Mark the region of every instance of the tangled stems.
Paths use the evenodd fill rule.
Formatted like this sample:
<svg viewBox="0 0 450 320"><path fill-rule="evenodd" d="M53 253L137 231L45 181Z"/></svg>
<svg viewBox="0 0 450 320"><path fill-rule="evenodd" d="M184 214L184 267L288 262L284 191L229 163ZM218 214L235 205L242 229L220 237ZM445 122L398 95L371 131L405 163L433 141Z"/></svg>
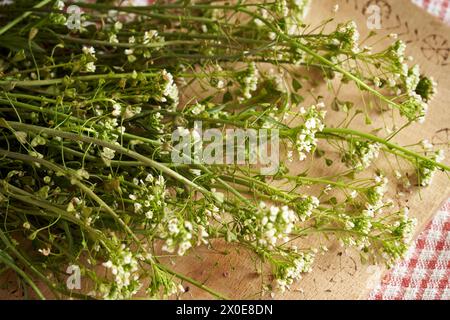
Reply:
<svg viewBox="0 0 450 320"><path fill-rule="evenodd" d="M93 143L103 147L106 147L126 155L165 173L177 180L201 192L206 195L211 194L207 190L197 185L164 165L126 148L101 140L85 136L48 128L45 128L21 123L5 121L0 121L0 126L17 130L24 130L37 133L37 134L44 133L50 136L59 137L76 141L82 141L88 143Z"/></svg>
<svg viewBox="0 0 450 320"><path fill-rule="evenodd" d="M102 200L88 187L79 181L77 181L73 174L47 161L0 149L0 155L10 158L33 163L34 162L39 163L53 170L61 172L66 175L71 182L87 194L103 208L105 208L113 217L130 235L138 246L143 250L145 250L142 246L141 242L134 233L124 221ZM102 234L77 220L65 211L46 204L38 200L30 200L33 196L3 181L3 184L7 189L5 190L8 195L19 200L26 202L37 207L40 207L55 212L59 216L73 223L78 224L88 231L95 239L102 238ZM193 279L184 275L180 274L161 264L148 260L147 262L164 271L192 284L216 297L220 299L227 299L226 297ZM102 239L101 242L107 245L107 239ZM25 277L26 282L31 281L28 277ZM21 193L25 194L25 197L18 196ZM15 193L9 193L8 188ZM37 292L41 298L39 289ZM2 239L5 236L1 233Z"/></svg>
<svg viewBox="0 0 450 320"><path fill-rule="evenodd" d="M13 261L2 252L0 252L0 261L8 267L12 269L16 272L27 282L37 295L39 299L44 300L45 300L45 298L35 283L28 276L25 272L15 265Z"/></svg>
<svg viewBox="0 0 450 320"><path fill-rule="evenodd" d="M278 39L283 41L290 46L303 51L321 63L324 67L328 67L342 74L349 79L355 82L360 89L366 90L387 104L396 108L401 111L403 107L387 97L350 72L311 49L299 41L302 37L307 38L322 35L300 35L294 38L286 34L275 25L259 14L254 11L250 11L248 7L258 6L258 4L217 5L180 5L176 4L162 5L160 4L147 7L143 7L138 10L134 8L124 7L113 7L105 5L93 4L81 4L81 6L94 9L106 9L137 13L141 13L147 10L185 9L190 10L208 10L221 9L227 11L233 11L242 13L248 16L263 22L265 26L277 35ZM189 20L214 24L218 22L211 19L188 16L162 15L164 14L149 14L145 13L149 16L155 18L174 19ZM246 41L248 39L243 39L235 38L239 41L242 40ZM269 5L272 3L266 3L263 5ZM216 34L213 38L217 39Z"/></svg>
<svg viewBox="0 0 450 320"><path fill-rule="evenodd" d="M70 82L73 81L87 81L105 79L124 79L132 77L134 73L125 73L121 74L111 73L109 74L101 74L81 76L60 78L59 79L43 80L19 81L10 80L10 81L6 80L0 81L0 85L5 86L13 86L17 85L23 87L35 87L52 85ZM143 73L142 76L147 77L156 76L156 73Z"/></svg>
<svg viewBox="0 0 450 320"><path fill-rule="evenodd" d="M32 14L32 11L27 11L1 28L0 29L0 35L2 35L6 32L25 19L31 14ZM33 9L38 9L43 7L48 4L52 2L54 0L43 0L33 6Z"/></svg>
<svg viewBox="0 0 450 320"><path fill-rule="evenodd" d="M195 280L169 269L159 261L161 250L171 257L184 255L197 245L210 246L215 238L249 249L271 267L277 289L286 290L303 273L311 271L314 248L297 249L294 243L314 233L331 234L346 246L354 247L370 261L391 263L404 253L414 224L404 208L398 208L385 195L390 182L377 170L374 178L359 178L358 172L375 167L372 163L381 151L405 158L417 169L422 182L428 181L435 169L449 170L426 140L412 147L402 147L386 139L351 129L352 120L361 110L333 108L334 112L347 112L346 122L337 128L326 124L326 107L309 87L314 86L303 73L317 73L331 85L332 76L343 75L343 84L352 79L359 90L366 91L381 104L398 109L411 122L424 115L425 105L434 93L433 83L418 70L405 64L403 44L395 43L379 53L370 53L368 49L359 50L356 29L351 23L341 24L330 34L309 32L301 23L302 1L285 1L224 5L213 2L161 4L141 8L102 4L79 4L90 12L83 16L91 25L66 34L64 4L59 1L52 6L22 10L31 13L8 28L8 33L28 43L28 49L12 50L7 36L1 49L0 138L2 145L0 152L0 207L8 212L3 230L7 235L11 228L31 239L39 251L36 261L45 261L42 274L60 274L60 266L86 254L83 269L96 286L92 296L113 299L132 298L141 287L141 280L149 279L148 296L166 296L182 292L181 282L187 281L218 298L226 298ZM196 125L200 121L204 130L251 129L278 132L287 155L275 174L264 178L253 164L208 164L198 161L195 151L201 137ZM174 162L170 155L175 149L171 137L175 133L186 135L194 155L183 155L183 163ZM334 170L325 143L337 148L348 171ZM308 171L317 165L315 158L323 158L333 174L316 178ZM303 161L305 170L299 175L292 174L288 162ZM102 278L94 271L99 259L112 277ZM36 262L25 257L16 264L22 268ZM303 98L311 95L316 105L306 106ZM246 141L241 146L249 156L252 151ZM237 24L234 19L238 16L248 23ZM338 102L340 93L338 88L334 93ZM190 90L200 86L202 93ZM351 67L360 63L368 68ZM394 174L403 179L403 171ZM12 13L21 12L14 6ZM223 146L230 142L226 136Z"/></svg>
<svg viewBox="0 0 450 320"><path fill-rule="evenodd" d="M374 135L353 129L347 128L337 128L325 127L317 136L324 139L331 138L348 139L350 142L355 136L374 143L380 143L386 147L386 151L402 157L409 161L420 160L428 162L441 169L444 171L450 171L450 167L444 164L406 148L382 138ZM191 119L208 122L225 124L247 129L261 129L260 127L251 125L247 122L244 122L231 119L221 119L201 117L189 115L185 116ZM289 137L296 136L301 128L300 126L287 129L283 128L279 130L281 137ZM176 113L168 113L174 115L181 115L183 114L178 112ZM328 182L329 184L333 184L332 182Z"/></svg>

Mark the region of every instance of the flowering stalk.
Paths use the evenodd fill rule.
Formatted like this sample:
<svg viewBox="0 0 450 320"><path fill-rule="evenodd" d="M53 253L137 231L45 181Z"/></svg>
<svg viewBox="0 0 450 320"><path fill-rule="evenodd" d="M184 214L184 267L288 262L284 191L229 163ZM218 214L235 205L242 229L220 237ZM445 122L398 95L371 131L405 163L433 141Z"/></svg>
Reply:
<svg viewBox="0 0 450 320"><path fill-rule="evenodd" d="M423 120L436 89L433 80L420 72L419 66L410 66L403 41L396 40L377 53L368 46L361 47L355 23L342 23L329 33L310 31L302 23L309 1L282 1L239 2L227 5L213 1L189 1L182 4L158 2L147 7L121 6L113 0L102 3L70 3L86 9L77 28L68 30L70 16L63 1L35 1L26 9L17 4L6 7L5 26L0 31L0 157L0 208L6 223L1 227L0 266L13 270L32 288L38 298L44 298L34 279L43 280L56 296L69 295L81 298L128 299L140 294L152 298L183 294L187 282L222 300L227 297L197 280L170 269L161 257L184 256L198 246L210 247L218 239L249 250L269 267L270 273L261 270L263 294L273 290L288 291L303 273L312 272L316 253L326 253L330 238L358 251L366 261L390 265L406 253L416 220L408 216L408 209L386 197L391 186L400 184L405 188L428 186L437 170L449 171L441 152L426 140L405 148L395 141L395 132L386 124L387 138L370 133L370 104L392 119L392 126L406 131L410 123ZM278 134L280 145L275 151L279 165L273 173L261 174L260 163L251 163L255 155L251 134L233 145L235 137L226 135L217 145L217 151L233 152L233 157L208 162L207 134L230 131ZM94 290L77 294L60 283L61 271L76 262ZM329 107L309 89L315 85L305 74L318 75L336 97ZM353 84L368 95L364 106L355 106L353 101L341 101L341 87ZM323 235L323 243L316 248L305 248L302 241L312 235ZM376 168L379 154L385 154L393 171L382 172ZM353 129L353 120L365 115L368 132ZM328 122L327 114L343 113L346 119L337 126ZM186 153L179 154L174 136L184 137ZM328 169L323 177L311 174L316 168ZM308 105L303 101L312 94L315 103ZM360 172L373 170L373 177L362 176ZM107 276L100 276L99 267L108 270ZM334 79L341 83L339 89L333 88ZM407 122L399 127L397 116ZM23 252L32 246L36 252Z"/></svg>

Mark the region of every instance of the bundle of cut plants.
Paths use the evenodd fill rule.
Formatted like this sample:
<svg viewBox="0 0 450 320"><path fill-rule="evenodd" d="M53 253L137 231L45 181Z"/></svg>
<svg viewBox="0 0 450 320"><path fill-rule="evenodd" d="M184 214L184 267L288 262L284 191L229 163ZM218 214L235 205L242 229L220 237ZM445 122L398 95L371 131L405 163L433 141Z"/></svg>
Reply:
<svg viewBox="0 0 450 320"><path fill-rule="evenodd" d="M195 286L217 298L228 298L218 290L176 270L177 262L201 248L217 255L216 242L250 253L256 261L254 269L261 279L260 297L292 289L304 273L315 272L315 255L326 254L328 243L338 243L359 253L364 262L391 265L405 254L415 229L415 221L408 216L408 208L390 199L387 193L391 185L402 184L405 189L428 187L436 171L449 171L442 153L425 139L407 147L397 144L396 136L412 124L425 121L435 90L435 83L405 56L405 44L400 40L383 38L385 45L377 49L368 46L381 40L374 33L361 41L354 21L343 22L329 32L328 21L316 27L303 23L309 4L307 0L253 1L158 1L148 6L133 6L116 1L78 2L16 0L0 7L0 264L1 276L15 274L25 294L32 298L129 299L135 297L168 298L183 294L187 286ZM365 96L365 104L356 104L340 94L341 87L351 87ZM84 288L67 285L68 267L79 270ZM329 104L314 88L323 82L334 102Z"/></svg>

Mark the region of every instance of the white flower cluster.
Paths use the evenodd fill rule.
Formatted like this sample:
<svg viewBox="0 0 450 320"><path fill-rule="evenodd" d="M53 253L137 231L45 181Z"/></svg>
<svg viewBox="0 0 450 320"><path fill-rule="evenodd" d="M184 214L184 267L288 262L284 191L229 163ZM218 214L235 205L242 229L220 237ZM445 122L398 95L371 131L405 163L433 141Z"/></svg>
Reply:
<svg viewBox="0 0 450 320"><path fill-rule="evenodd" d="M385 241L384 243L382 256L388 265L391 265L395 262L404 257L408 250L411 240L416 228L417 224L417 219L409 217L409 208L405 208L400 211L396 214L400 215L399 220L395 221L393 225L390 226L389 231L389 240Z"/></svg>
<svg viewBox="0 0 450 320"><path fill-rule="evenodd" d="M286 30L289 35L300 35L303 29L302 24L307 13L309 9L310 0L287 0L289 1L282 1L285 2L284 6L288 5L288 9L283 9L284 18L287 30Z"/></svg>
<svg viewBox="0 0 450 320"><path fill-rule="evenodd" d="M430 88L425 89L422 93L420 83L424 84L425 79L421 75L419 66L415 65L414 67L407 71L405 76L403 76L405 85L405 89L409 99L402 105L405 110L401 110L402 114L406 115L410 120L417 119L421 123L423 123L428 110L428 105L426 101L430 100L435 93L435 89L436 85L432 79L430 81Z"/></svg>
<svg viewBox="0 0 450 320"><path fill-rule="evenodd" d="M138 188L131 194L129 194L129 198L133 200L134 210L135 214L141 214L145 215L146 219L151 221L157 213L157 215L163 214L163 208L165 204L165 199L167 192L165 185L165 181L164 177L160 175L155 179L153 175L149 173L144 179L133 178L133 184Z"/></svg>
<svg viewBox="0 0 450 320"><path fill-rule="evenodd" d="M341 246L345 246L356 247L360 250L364 250L370 246L370 242L369 235L373 229L372 218L364 215L354 217L348 215L344 213L340 213L337 217L343 225L343 229L349 231L349 235L343 237L339 239Z"/></svg>
<svg viewBox="0 0 450 320"><path fill-rule="evenodd" d="M96 71L95 60L96 62L95 50L92 46L90 47L83 46L82 50L84 57L85 62L84 67L84 71L90 73L92 73Z"/></svg>
<svg viewBox="0 0 450 320"><path fill-rule="evenodd" d="M353 140L349 142L349 149L343 154L342 161L348 166L358 171L362 171L370 166L374 160L378 158L381 145L377 143L373 143L366 141Z"/></svg>
<svg viewBox="0 0 450 320"><path fill-rule="evenodd" d="M244 98L249 99L252 97L252 92L256 90L257 88L259 77L259 72L255 63L251 62L250 64L249 62L247 69L242 73L244 74L240 77L239 81L242 87L242 90Z"/></svg>
<svg viewBox="0 0 450 320"><path fill-rule="evenodd" d="M98 123L104 130L98 133L98 137L104 140L116 145L120 145L118 141L121 133L122 134L126 131L125 127L119 124L119 119L121 116L124 117L123 107L118 103L113 100L110 102L112 103L111 107L105 107L95 106L94 109L95 115L101 117ZM111 161L115 156L115 150L108 147L103 147L100 153L101 158L107 166L111 166ZM103 116L104 110L111 108L110 116ZM132 110L137 112L140 111L138 107L129 107L130 111ZM128 107L124 109L127 112Z"/></svg>
<svg viewBox="0 0 450 320"><path fill-rule="evenodd" d="M388 52L390 58L394 63L398 67L404 71L401 73L405 74L408 68L403 65L405 60L405 58L406 44L401 40L399 40L395 42L389 47Z"/></svg>
<svg viewBox="0 0 450 320"><path fill-rule="evenodd" d="M155 40L156 38L158 41L162 40L162 39L158 37L158 31L156 30L149 30L144 33L143 40L143 44L145 45L149 44Z"/></svg>
<svg viewBox="0 0 450 320"><path fill-rule="evenodd" d="M159 230L159 234L161 238L165 239L165 242L161 250L171 253L175 252L176 249L179 256L184 255L193 245L195 239L198 245L203 244L207 244L209 235L204 226L202 225L194 225L192 222L173 216L165 219L165 226L161 223ZM197 239L194 238L194 235L197 235Z"/></svg>
<svg viewBox="0 0 450 320"><path fill-rule="evenodd" d="M296 202L295 207L297 214L301 221L304 221L312 215L313 211L319 207L320 203L319 199L317 197L313 196L303 196Z"/></svg>
<svg viewBox="0 0 450 320"><path fill-rule="evenodd" d="M197 103L195 104L191 107L190 112L194 115L198 115L205 111L205 106L203 104Z"/></svg>
<svg viewBox="0 0 450 320"><path fill-rule="evenodd" d="M409 243L411 241L415 231L417 224L417 219L415 218L410 218L409 215L409 210L406 206L401 212L402 216L400 221L396 221L394 224L395 229L393 230L393 234L401 237L405 243Z"/></svg>
<svg viewBox="0 0 450 320"><path fill-rule="evenodd" d="M129 248L127 248L123 243L118 250L112 253L109 260L102 265L110 270L115 280L108 285L104 284L100 287L100 291L103 295L103 298L112 300L123 299L128 299L137 293L141 286L139 279L139 274L138 257L135 257Z"/></svg>
<svg viewBox="0 0 450 320"><path fill-rule="evenodd" d="M181 256L185 254L186 251L192 247L191 241L192 237L192 225L189 221L185 221L184 224L180 224L180 220L175 217L170 219L167 223L167 230L168 236L161 250L171 253L175 251L177 244L178 248L177 254ZM175 239L180 239L181 241L177 242Z"/></svg>
<svg viewBox="0 0 450 320"><path fill-rule="evenodd" d="M420 123L424 123L426 115L428 111L428 105L422 98L419 94L412 93L407 100L402 103L402 107L400 113L407 118L412 121L417 121Z"/></svg>
<svg viewBox="0 0 450 320"><path fill-rule="evenodd" d="M308 11L310 4L311 0L281 0L273 2L273 7L269 10L276 13L278 17L276 17L265 8L259 8L258 12L261 17L268 22L275 23L274 20L278 19L283 21L283 24L286 28L286 32L291 35L296 35L300 34L301 30L301 25ZM257 27L261 27L265 26L264 22L261 19L257 18L253 20ZM272 32L268 35L273 38Z"/></svg>
<svg viewBox="0 0 450 320"><path fill-rule="evenodd" d="M169 98L171 103L170 106L169 111L175 111L178 105L179 101L179 93L178 88L174 81L172 74L171 74L165 70L163 70L161 74L165 82L164 87L162 92L163 96L160 100L162 102L166 102L168 97Z"/></svg>
<svg viewBox="0 0 450 320"><path fill-rule="evenodd" d="M256 214L251 218L245 221L244 224L249 233L245 236L250 241L256 241L256 246L272 248L280 241L285 242L289 241L289 237L298 219L298 218L294 211L285 206L281 208L275 206L267 207L265 203L261 202Z"/></svg>
<svg viewBox="0 0 450 320"><path fill-rule="evenodd" d="M300 280L303 273L308 273L312 271L312 267L314 260L314 253L299 253L297 257L291 262L286 266L284 266L278 270L276 277L276 282L278 290L283 293L287 290L290 290L290 286L296 281Z"/></svg>
<svg viewBox="0 0 450 320"><path fill-rule="evenodd" d="M103 147L103 148L100 154L101 158L106 165L109 166L111 165L111 160L113 160L115 156L115 150L112 149L108 147Z"/></svg>
<svg viewBox="0 0 450 320"><path fill-rule="evenodd" d="M323 121L326 115L326 110L321 110L324 106L321 102L317 105L313 105L307 111L302 107L300 111L304 120L304 125L300 128L295 145L299 155L300 161L306 160L307 154L313 151L317 144L316 133L322 131L324 127Z"/></svg>
<svg viewBox="0 0 450 320"><path fill-rule="evenodd" d="M128 44L133 45L140 44L145 46L143 47L131 47L124 50L125 55L126 55L129 62L132 63L136 61L137 59L136 55L142 55L145 59L151 58L151 49L155 51L160 49L160 46L152 46L150 51L150 47L144 47L146 46L152 43L159 43L164 42L164 38L158 36L157 30L150 30L144 32L144 36L140 38L136 39L135 35L128 38Z"/></svg>
<svg viewBox="0 0 450 320"><path fill-rule="evenodd" d="M418 165L418 174L419 182L422 187L426 187L431 185L433 179L435 174L438 169L435 164L429 161L420 161ZM442 162L445 158L445 154L443 150L439 150L429 157L435 161L438 162Z"/></svg>
<svg viewBox="0 0 450 320"><path fill-rule="evenodd" d="M268 10L264 8L260 8L259 7L258 12L261 17L262 18L268 21L272 21L273 19L271 15L270 17ZM255 23L257 27L262 27L265 25L263 21L260 19L256 18L255 20L254 18L254 23Z"/></svg>
<svg viewBox="0 0 450 320"><path fill-rule="evenodd" d="M355 54L360 52L359 44L360 36L356 23L353 21L351 21L339 27L336 33L336 37L337 38L333 39L334 44L340 46L344 50L348 50Z"/></svg>
<svg viewBox="0 0 450 320"><path fill-rule="evenodd" d="M368 188L366 192L367 201L368 201L366 206L368 211L369 212L365 212L365 215L373 217L375 212L380 208L387 205L383 200L388 187L389 182L387 178L381 175L375 175L375 182L376 184L372 187ZM388 205L391 202L389 201Z"/></svg>
<svg viewBox="0 0 450 320"><path fill-rule="evenodd" d="M298 21L302 21L307 14L310 6L311 0L289 0L289 4L291 9L291 15L294 15L297 19Z"/></svg>
<svg viewBox="0 0 450 320"><path fill-rule="evenodd" d="M420 68L417 64L410 69L405 56L406 45L403 41L399 40L392 44L386 52L386 57L389 63L389 69L386 70L388 75L386 81L387 86L392 89L394 94L399 95L405 93L407 97L401 106L400 113L412 121L424 122L428 107L428 103L436 93L436 84L433 79L421 75Z"/></svg>
<svg viewBox="0 0 450 320"><path fill-rule="evenodd" d="M409 70L408 69L407 75L405 78L405 84L408 95L412 96L417 94L415 90L416 90L418 84L419 84L421 76L420 69L420 65L416 65Z"/></svg>
<svg viewBox="0 0 450 320"><path fill-rule="evenodd" d="M149 30L144 32L144 35L139 37L133 36L128 37L128 42L129 46L123 51L129 63L133 63L137 61L137 56L141 56L146 59L151 58L152 51L157 51L161 49L160 45L148 46L151 44L158 44L164 42L164 37L159 36L157 30ZM119 44L120 42L117 35L123 27L122 22L118 19L124 19L126 20L133 19L133 14L126 14L119 17L117 10L110 10L108 14L108 23L104 25L108 32L108 41L112 44Z"/></svg>

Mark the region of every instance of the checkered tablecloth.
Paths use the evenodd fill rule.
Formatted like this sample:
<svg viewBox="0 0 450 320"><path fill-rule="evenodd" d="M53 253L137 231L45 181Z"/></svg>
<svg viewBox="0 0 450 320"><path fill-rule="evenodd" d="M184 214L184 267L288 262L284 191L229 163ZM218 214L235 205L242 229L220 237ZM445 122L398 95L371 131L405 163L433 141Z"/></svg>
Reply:
<svg viewBox="0 0 450 320"><path fill-rule="evenodd" d="M443 207L436 215L409 250L407 257L386 274L379 285L370 293L369 299L384 300L426 300L450 300L450 198ZM410 0L415 4L423 8L433 15L437 16L450 25L450 0ZM134 0L134 5L142 5L151 4L154 0Z"/></svg>
<svg viewBox="0 0 450 320"><path fill-rule="evenodd" d="M405 260L399 263L383 278L381 282L372 292L369 298L379 300L450 300L450 198L422 233L410 249ZM445 22L450 25L450 0L412 0L413 3L425 9L430 13L441 18Z"/></svg>

